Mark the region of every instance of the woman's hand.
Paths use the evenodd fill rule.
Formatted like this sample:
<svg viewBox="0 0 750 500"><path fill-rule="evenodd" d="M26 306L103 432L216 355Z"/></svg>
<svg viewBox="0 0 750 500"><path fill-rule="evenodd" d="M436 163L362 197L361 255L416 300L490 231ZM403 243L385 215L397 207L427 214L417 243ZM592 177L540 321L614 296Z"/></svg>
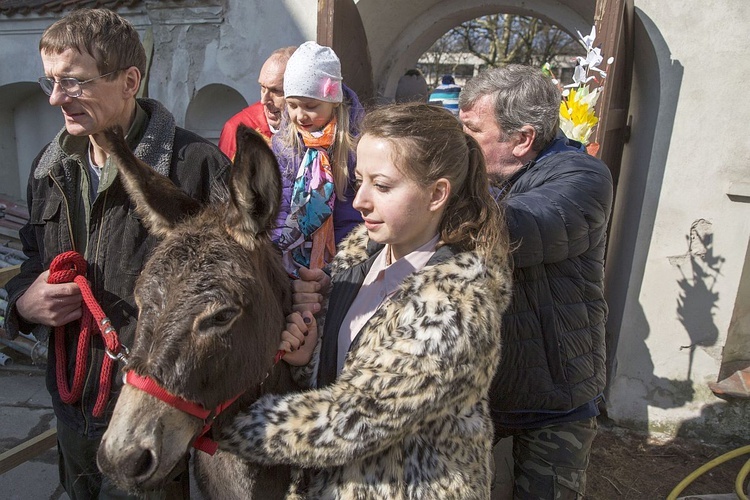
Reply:
<svg viewBox="0 0 750 500"><path fill-rule="evenodd" d="M309 269L302 266L299 270L300 278L292 282L293 298L293 310L298 312L309 311L313 313L320 312L325 294L327 294L331 281L329 276L322 269Z"/></svg>
<svg viewBox="0 0 750 500"><path fill-rule="evenodd" d="M287 325L281 336L282 340L279 349L288 352L282 359L292 366L302 366L308 364L311 360L313 351L317 343L318 337L317 323L311 311L305 311L301 313L295 311L287 316Z"/></svg>

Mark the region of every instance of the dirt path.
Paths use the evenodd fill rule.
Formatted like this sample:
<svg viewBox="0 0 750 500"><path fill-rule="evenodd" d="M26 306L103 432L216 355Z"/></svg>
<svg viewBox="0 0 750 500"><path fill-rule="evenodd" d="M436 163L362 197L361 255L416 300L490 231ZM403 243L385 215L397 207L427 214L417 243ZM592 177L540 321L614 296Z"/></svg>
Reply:
<svg viewBox="0 0 750 500"><path fill-rule="evenodd" d="M715 458L742 445L717 447L693 440L682 438L663 440L623 429L600 425L600 430L594 443L588 474L588 481L586 499L591 500L636 500L665 499L676 485L696 469ZM681 496L694 495L725 494L734 492L734 482L741 467L749 459L750 455L744 455L731 460L702 475L680 494Z"/></svg>

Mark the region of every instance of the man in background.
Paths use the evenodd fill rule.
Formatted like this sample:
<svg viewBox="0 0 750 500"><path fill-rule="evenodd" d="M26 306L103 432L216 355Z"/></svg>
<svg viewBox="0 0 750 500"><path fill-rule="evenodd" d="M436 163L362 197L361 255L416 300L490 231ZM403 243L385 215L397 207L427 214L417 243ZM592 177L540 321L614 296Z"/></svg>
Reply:
<svg viewBox="0 0 750 500"><path fill-rule="evenodd" d="M259 132L270 141L271 137L279 128L285 104L283 88L283 77L287 62L297 48L293 46L278 49L271 54L261 68L258 80L261 91L261 97L259 101L243 109L228 120L223 127L218 143L219 147L230 159L234 159L236 151L236 129L242 124Z"/></svg>
<svg viewBox="0 0 750 500"><path fill-rule="evenodd" d="M400 78L397 84L395 99L395 103L414 102L426 102L429 94L428 86L425 78L419 69L413 68L408 70Z"/></svg>
<svg viewBox="0 0 750 500"><path fill-rule="evenodd" d="M603 162L587 154L581 144L568 139L559 129L560 90L537 68L515 65L485 70L466 84L459 98L460 118L467 133L476 139L484 153L495 196L504 209L513 246L514 282L512 301L503 317L503 351L489 394L496 442L505 437L513 437L514 479L514 499L583 499L590 451L597 427L596 418L606 379L605 325L608 311L603 292L605 243L613 195L611 172Z"/></svg>
<svg viewBox="0 0 750 500"><path fill-rule="evenodd" d="M450 111L457 117L459 113L459 96L461 92L461 87L455 83L455 81L452 75L444 75L441 80L441 85L437 86L432 92L429 97L428 102L434 104L441 105Z"/></svg>

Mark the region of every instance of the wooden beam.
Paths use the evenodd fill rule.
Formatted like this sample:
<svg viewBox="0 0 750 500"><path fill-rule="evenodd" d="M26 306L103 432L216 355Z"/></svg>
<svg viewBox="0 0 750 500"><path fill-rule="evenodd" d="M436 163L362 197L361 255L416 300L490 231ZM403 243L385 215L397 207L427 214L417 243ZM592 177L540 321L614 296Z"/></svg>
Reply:
<svg viewBox="0 0 750 500"><path fill-rule="evenodd" d="M374 95L374 87L370 55L363 24L358 9L354 0L318 0L317 27L317 43L330 47L334 50L341 61L342 76L345 84L356 92L360 100L364 103L369 102Z"/></svg>
<svg viewBox="0 0 750 500"><path fill-rule="evenodd" d="M20 264L15 265L3 268L0 268L0 286L4 286L11 278L20 273Z"/></svg>
<svg viewBox="0 0 750 500"><path fill-rule="evenodd" d="M53 428L1 454L0 455L0 475L32 459L57 444L57 437L56 428Z"/></svg>
<svg viewBox="0 0 750 500"><path fill-rule="evenodd" d="M615 59L609 70L603 92L598 101L596 109L599 122L592 140L600 145L597 156L607 164L611 171L616 194L619 180L623 148L630 135L628 121L628 115L632 74L633 48L633 25L634 11L633 0L597 0L595 18L595 24L597 28L597 38L595 45L600 46L605 60L611 56Z"/></svg>

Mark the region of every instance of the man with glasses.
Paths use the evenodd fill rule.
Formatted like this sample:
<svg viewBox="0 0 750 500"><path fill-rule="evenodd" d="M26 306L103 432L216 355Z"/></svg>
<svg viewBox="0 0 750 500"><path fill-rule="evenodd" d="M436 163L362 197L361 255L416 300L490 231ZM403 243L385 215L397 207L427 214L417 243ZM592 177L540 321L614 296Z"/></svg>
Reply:
<svg viewBox="0 0 750 500"><path fill-rule="evenodd" d="M19 232L27 259L18 275L7 284L9 299L5 329L14 337L19 330L47 338L54 327L65 326L61 354L53 347L57 331L51 337L46 377L57 421L60 480L71 499L132 498L101 476L96 465L96 453L122 384L115 368L110 381L101 375L105 348L98 334L81 351L87 353L85 364L76 358L82 311L82 295L76 283L49 284L49 265L57 255L73 249L85 257L93 293L125 345L132 345L137 313L133 298L134 283L157 239L147 233L123 187L116 165L111 162L101 132L113 126L120 126L136 156L198 200L208 201L213 185L224 183L231 163L211 142L176 126L173 116L157 101L136 98L146 63L145 51L132 24L107 9L77 9L48 27L39 44L45 76L38 80L51 105L60 107L66 125L38 155L32 166L27 195L31 219ZM151 493L149 498L182 496L188 489L187 474L183 474L163 491ZM84 375L80 397L68 393L77 367ZM100 387L105 388L106 407L96 407ZM66 364L56 373L57 364L67 360Z"/></svg>
<svg viewBox="0 0 750 500"><path fill-rule="evenodd" d="M273 134L279 129L285 104L283 89L283 78L287 62L296 49L295 45L276 50L270 55L261 68L258 80L261 91L261 100L243 109L228 120L223 127L218 144L220 148L229 158L233 159L236 151L236 129L242 124L257 131L266 137L269 141Z"/></svg>

